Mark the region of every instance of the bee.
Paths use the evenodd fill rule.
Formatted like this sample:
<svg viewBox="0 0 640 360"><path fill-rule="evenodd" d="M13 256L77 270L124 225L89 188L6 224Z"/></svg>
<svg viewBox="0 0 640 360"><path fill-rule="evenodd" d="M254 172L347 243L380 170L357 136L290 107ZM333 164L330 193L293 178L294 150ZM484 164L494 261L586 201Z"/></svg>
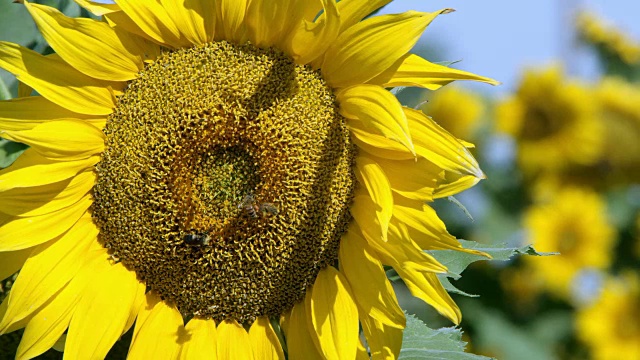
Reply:
<svg viewBox="0 0 640 360"><path fill-rule="evenodd" d="M238 204L238 208L243 208L244 210L250 217L255 219L260 217L276 215L278 211L277 207L272 203L260 203L256 201L253 194L249 194L244 196L243 200Z"/></svg>
<svg viewBox="0 0 640 360"><path fill-rule="evenodd" d="M205 246L209 245L211 239L209 235L205 234L188 234L183 236L183 240L186 244L190 245L199 246Z"/></svg>

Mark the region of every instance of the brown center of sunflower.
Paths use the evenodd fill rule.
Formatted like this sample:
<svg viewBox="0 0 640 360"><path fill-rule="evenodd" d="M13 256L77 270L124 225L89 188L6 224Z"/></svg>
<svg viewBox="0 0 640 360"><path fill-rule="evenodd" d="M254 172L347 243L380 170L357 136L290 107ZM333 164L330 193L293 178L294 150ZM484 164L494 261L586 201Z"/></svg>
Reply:
<svg viewBox="0 0 640 360"><path fill-rule="evenodd" d="M336 260L339 241L351 218L348 210L356 182L352 169L355 153L344 118L339 115L334 95L318 72L307 66L296 65L288 56L275 49L259 49L249 44L236 46L223 41L164 53L131 81L106 125L106 149L96 169L98 177L94 192L93 218L100 228L103 244L153 290L172 303L185 315L196 314L217 320L234 319L244 324L262 315L277 316L302 298L320 270Z"/></svg>

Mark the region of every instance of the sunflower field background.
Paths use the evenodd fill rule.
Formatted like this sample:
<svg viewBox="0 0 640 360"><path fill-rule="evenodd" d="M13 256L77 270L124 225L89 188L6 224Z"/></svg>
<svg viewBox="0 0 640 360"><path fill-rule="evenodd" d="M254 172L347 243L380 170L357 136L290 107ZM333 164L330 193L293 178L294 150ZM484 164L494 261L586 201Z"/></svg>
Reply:
<svg viewBox="0 0 640 360"><path fill-rule="evenodd" d="M436 200L434 207L449 229L465 246L491 254L492 262L481 256L450 251L431 251L450 272L439 277L462 310L463 320L458 328L411 295L396 273L387 271L408 319L400 359L481 359L485 358L529 360L564 359L640 359L640 43L597 14L576 10L573 24L582 45L598 57L598 79L586 80L567 75L561 63L524 68L518 83L502 83L510 92L508 96L492 96L454 83L436 91L396 88L395 94L405 106L421 109L455 136L476 144L472 151L488 177L473 188L451 198ZM24 7L4 0L0 2L0 40L14 42L46 55L54 52L39 33ZM7 73L0 70L0 100L10 99L31 92ZM25 145L0 138L0 168L7 168L26 149ZM52 6L71 17L93 17L72 0L41 0L32 2ZM0 359L13 358L20 338L20 331L0 337ZM430 59L439 59L443 44L420 43L414 51ZM113 347L109 358L124 359L130 339L125 336ZM14 276L0 282L0 301L10 289ZM62 359L59 346L38 357L45 359ZM441 64L456 67L456 59Z"/></svg>

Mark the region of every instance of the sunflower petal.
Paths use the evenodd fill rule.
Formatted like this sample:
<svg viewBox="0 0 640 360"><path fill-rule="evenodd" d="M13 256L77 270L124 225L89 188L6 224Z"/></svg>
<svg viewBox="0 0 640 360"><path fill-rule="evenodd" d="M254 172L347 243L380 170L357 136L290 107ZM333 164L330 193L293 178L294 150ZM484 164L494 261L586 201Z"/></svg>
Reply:
<svg viewBox="0 0 640 360"><path fill-rule="evenodd" d="M96 124L105 122L107 118L79 114L68 110L40 96L18 98L5 101L0 101L0 130L17 130L19 131L28 130L42 123L50 121L70 119L81 119L95 125Z"/></svg>
<svg viewBox="0 0 640 360"><path fill-rule="evenodd" d="M135 325L133 336L127 359L135 360L140 359L175 359L180 351L179 344L180 338L184 333L184 329L182 316L178 310L162 301L159 296L150 290L146 295Z"/></svg>
<svg viewBox="0 0 640 360"><path fill-rule="evenodd" d="M441 169L432 163L423 158L419 158L416 160L398 160L392 161L382 158L373 156L370 158L383 169L386 176L394 193L400 194L405 197L422 201L433 201L434 190L438 185L440 178Z"/></svg>
<svg viewBox="0 0 640 360"><path fill-rule="evenodd" d="M79 174L73 178L59 182L51 184L33 187L17 188L6 191L0 193L0 212L15 216L35 216L47 214L70 206L81 200L92 188L95 182L96 177L94 172L88 171Z"/></svg>
<svg viewBox="0 0 640 360"><path fill-rule="evenodd" d="M217 7L216 10L217 17L216 24L216 39L225 39L239 42L245 34L245 17L247 12L248 0L216 0Z"/></svg>
<svg viewBox="0 0 640 360"><path fill-rule="evenodd" d="M150 37L159 43L172 47L179 45L187 45L185 41L181 41L181 35L179 30L166 9L156 0L115 0L116 3L125 14L132 20Z"/></svg>
<svg viewBox="0 0 640 360"><path fill-rule="evenodd" d="M89 0L73 0L77 3L82 7L94 14L94 15L99 16L111 13L120 10L119 5L111 3L109 4L101 3Z"/></svg>
<svg viewBox="0 0 640 360"><path fill-rule="evenodd" d="M383 136L372 133L370 131L361 120L350 119L347 124L352 134L354 143L361 149L372 155L387 159L396 160L415 160L415 154L413 154L405 146L398 142Z"/></svg>
<svg viewBox="0 0 640 360"><path fill-rule="evenodd" d="M392 216L393 200L393 195L390 184L382 168L376 163L368 157L360 155L356 160L356 175L360 184L364 185L370 197L376 205L376 215L381 228L382 239L386 241L389 222Z"/></svg>
<svg viewBox="0 0 640 360"><path fill-rule="evenodd" d="M20 250L40 244L53 239L64 233L74 225L90 207L93 201L89 194L77 203L66 208L45 215L26 217L17 217L10 221L0 227L0 251L11 251Z"/></svg>
<svg viewBox="0 0 640 360"><path fill-rule="evenodd" d="M451 298L442 285L435 274L416 271L412 269L394 268L401 277L413 296L417 297L424 301L441 314L451 320L454 324L459 324L462 316L459 308Z"/></svg>
<svg viewBox="0 0 640 360"><path fill-rule="evenodd" d="M372 200L370 196L364 193L364 190L357 190L351 207L349 211L357 224L363 232L364 236L372 241L380 241L384 243L388 238L386 233L382 231L383 228L378 217L378 214L383 212L383 209Z"/></svg>
<svg viewBox="0 0 640 360"><path fill-rule="evenodd" d="M3 264L0 268L0 281L4 280L17 272L21 269L33 250L32 248L27 248L22 250L7 252L0 252L0 264Z"/></svg>
<svg viewBox="0 0 640 360"><path fill-rule="evenodd" d="M0 137L26 144L46 158L54 159L75 160L86 159L93 155L101 153L104 149L104 133L94 126L80 120L62 120L40 124L31 130L21 131L0 131Z"/></svg>
<svg viewBox="0 0 640 360"><path fill-rule="evenodd" d="M202 359L217 360L217 333L215 321L211 319L205 319L194 317L185 325L185 331L189 337L189 340L183 343L181 347L179 359L183 360L196 359Z"/></svg>
<svg viewBox="0 0 640 360"><path fill-rule="evenodd" d="M405 317L399 305L393 289L380 262L369 247L365 240L351 232L347 232L341 240L339 252L340 269L348 281L353 292L355 301L363 312L369 316L373 317L390 326L398 328L405 328Z"/></svg>
<svg viewBox="0 0 640 360"><path fill-rule="evenodd" d="M56 241L40 245L34 249L31 255L24 265L16 281L13 286L9 300L9 307L5 319L14 322L28 316L53 296L78 273L84 264L87 250L92 241L97 241L98 231L92 222L91 217L87 215L77 222L66 234ZM0 325L0 331L4 330L8 324L4 320Z"/></svg>
<svg viewBox="0 0 640 360"><path fill-rule="evenodd" d="M273 45L278 39L282 37L282 33L283 29L289 27L287 16L290 10L289 7L294 4L289 0L281 1L259 0L252 0L249 4L246 16L246 20L250 35L250 41L259 47L265 47Z"/></svg>
<svg viewBox="0 0 640 360"><path fill-rule="evenodd" d="M51 348L68 328L71 318L84 291L96 272L100 271L108 264L100 257L107 254L101 247L96 250L84 254L82 260L83 264L82 268L76 276L58 292L43 306L33 314L28 323L17 351L17 358L31 358L41 354Z"/></svg>
<svg viewBox="0 0 640 360"><path fill-rule="evenodd" d="M463 175L452 181L441 184L437 187L434 193L434 198L441 198L451 196L457 194L470 188L477 184L480 180L482 179L472 175Z"/></svg>
<svg viewBox="0 0 640 360"><path fill-rule="evenodd" d="M136 42L127 40L131 35L120 36L106 23L91 19L83 18L69 18L56 9L48 6L34 4L24 1L26 6L43 36L60 57L76 69L85 74L94 78L113 81L127 81L135 78L144 65L143 60L138 54L142 53L144 49L136 49Z"/></svg>
<svg viewBox="0 0 640 360"><path fill-rule="evenodd" d="M379 86L362 84L349 87L338 92L337 97L340 107L340 114L349 119L354 119L361 120L370 132L381 135L398 142L405 146L411 153L415 154L414 147L410 133L407 118L400 103L394 95Z"/></svg>
<svg viewBox="0 0 640 360"><path fill-rule="evenodd" d="M327 50L322 68L323 77L331 86L339 88L366 82L386 70L413 47L426 28L436 16L452 11L449 8L431 13L410 11L400 14L378 16L370 18L356 24L345 30Z"/></svg>
<svg viewBox="0 0 640 360"><path fill-rule="evenodd" d="M97 156L86 159L70 161L58 161L45 158L33 149L27 149L11 166L0 171L0 192L21 187L27 187L45 185L54 183L68 179L85 170L89 169L99 161L101 157Z"/></svg>
<svg viewBox="0 0 640 360"><path fill-rule="evenodd" d="M323 12L314 23L303 21L298 28L293 31L291 35L289 53L298 64L306 64L311 62L325 53L327 49L334 41L338 35L340 28L340 17L335 0L321 0L323 5Z"/></svg>
<svg viewBox="0 0 640 360"><path fill-rule="evenodd" d="M408 108L403 108L405 114L414 137L414 142L416 146L416 153L445 170L460 174L464 174L473 175L478 178L484 178L485 176L474 157L464 145L456 138L441 127L421 111Z"/></svg>
<svg viewBox="0 0 640 360"><path fill-rule="evenodd" d="M340 14L341 24L340 32L342 32L354 25L375 11L391 2L393 0L343 0L338 3L338 9Z"/></svg>
<svg viewBox="0 0 640 360"><path fill-rule="evenodd" d="M208 0L160 0L165 9L185 38L195 45L204 44L213 41L215 26L215 2Z"/></svg>
<svg viewBox="0 0 640 360"><path fill-rule="evenodd" d="M305 304L312 328L315 332L312 336L317 346L327 359L354 359L357 351L359 326L358 321L358 311L353 299L348 283L344 276L331 266L327 267L319 272L311 291L311 296L307 298Z"/></svg>
<svg viewBox="0 0 640 360"><path fill-rule="evenodd" d="M309 321L305 306L305 301L294 304L289 317L284 327L287 340L288 354L290 360L321 360L326 359L319 352L309 331L308 321ZM309 292L305 296L310 297Z"/></svg>
<svg viewBox="0 0 640 360"><path fill-rule="evenodd" d="M0 42L0 67L14 74L23 82L34 89L44 97L57 104L77 113L92 115L109 115L116 104L110 88L120 88L119 83L97 80L81 73L57 57L46 57L26 48L7 42Z"/></svg>
<svg viewBox="0 0 640 360"><path fill-rule="evenodd" d="M467 80L483 82L493 85L500 85L498 81L468 72L432 63L415 54L407 54L388 67L384 72L367 82L373 84L380 85L384 87L413 86L426 88L430 90L435 90L451 82L459 80Z"/></svg>
<svg viewBox="0 0 640 360"><path fill-rule="evenodd" d="M274 360L277 359L284 360L285 358L283 350L277 335L271 325L269 318L265 316L261 316L252 325L249 331L249 338L250 338L253 351L253 355L254 359Z"/></svg>
<svg viewBox="0 0 640 360"><path fill-rule="evenodd" d="M364 316L361 319L362 329L370 349L371 353L371 359L376 360L397 359L401 349L403 337L403 331L400 329L385 325L384 323L372 317Z"/></svg>
<svg viewBox="0 0 640 360"><path fill-rule="evenodd" d="M234 320L225 320L219 324L218 328L217 347L217 357L220 359L244 359L248 360L255 359L252 353L252 347L247 344L251 344L251 340L246 330Z"/></svg>
<svg viewBox="0 0 640 360"><path fill-rule="evenodd" d="M65 357L83 359L104 358L120 336L129 329L126 328L131 308L135 306L135 301L139 293L144 293L145 289L144 284L137 280L135 272L129 271L122 264L118 263L95 275L83 293L69 325L65 350Z"/></svg>

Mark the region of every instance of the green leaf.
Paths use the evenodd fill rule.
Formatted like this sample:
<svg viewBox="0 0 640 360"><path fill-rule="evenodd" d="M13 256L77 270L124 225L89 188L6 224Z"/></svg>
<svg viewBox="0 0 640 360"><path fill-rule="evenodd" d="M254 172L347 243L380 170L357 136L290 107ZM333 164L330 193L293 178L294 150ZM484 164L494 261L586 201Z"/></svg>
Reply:
<svg viewBox="0 0 640 360"><path fill-rule="evenodd" d="M0 139L0 168L5 168L11 165L28 147L28 146L20 143L14 142L4 139Z"/></svg>
<svg viewBox="0 0 640 360"><path fill-rule="evenodd" d="M7 85L6 85L4 80L0 77L0 100L7 100L12 98L12 96L10 90Z"/></svg>
<svg viewBox="0 0 640 360"><path fill-rule="evenodd" d="M476 296L464 292L458 289L450 282L450 278L455 279L460 278L461 274L471 263L482 260L503 261L507 261L516 255L527 255L540 256L553 255L553 253L539 253L530 245L518 247L510 246L505 243L497 244L483 244L472 241L463 240L459 240L464 248L482 251L492 256L492 260L482 256L450 250L435 250L428 252L432 255L442 264L446 266L448 270L448 274L439 274L438 276L441 282L447 291L467 296L474 297Z"/></svg>
<svg viewBox="0 0 640 360"><path fill-rule="evenodd" d="M406 314L406 327L403 334L403 343L399 359L404 360L427 359L440 360L444 359L451 360L479 360L491 358L463 352L466 346L466 342L462 341L462 331L454 327L441 328L436 330L429 328L420 320L413 315Z"/></svg>

